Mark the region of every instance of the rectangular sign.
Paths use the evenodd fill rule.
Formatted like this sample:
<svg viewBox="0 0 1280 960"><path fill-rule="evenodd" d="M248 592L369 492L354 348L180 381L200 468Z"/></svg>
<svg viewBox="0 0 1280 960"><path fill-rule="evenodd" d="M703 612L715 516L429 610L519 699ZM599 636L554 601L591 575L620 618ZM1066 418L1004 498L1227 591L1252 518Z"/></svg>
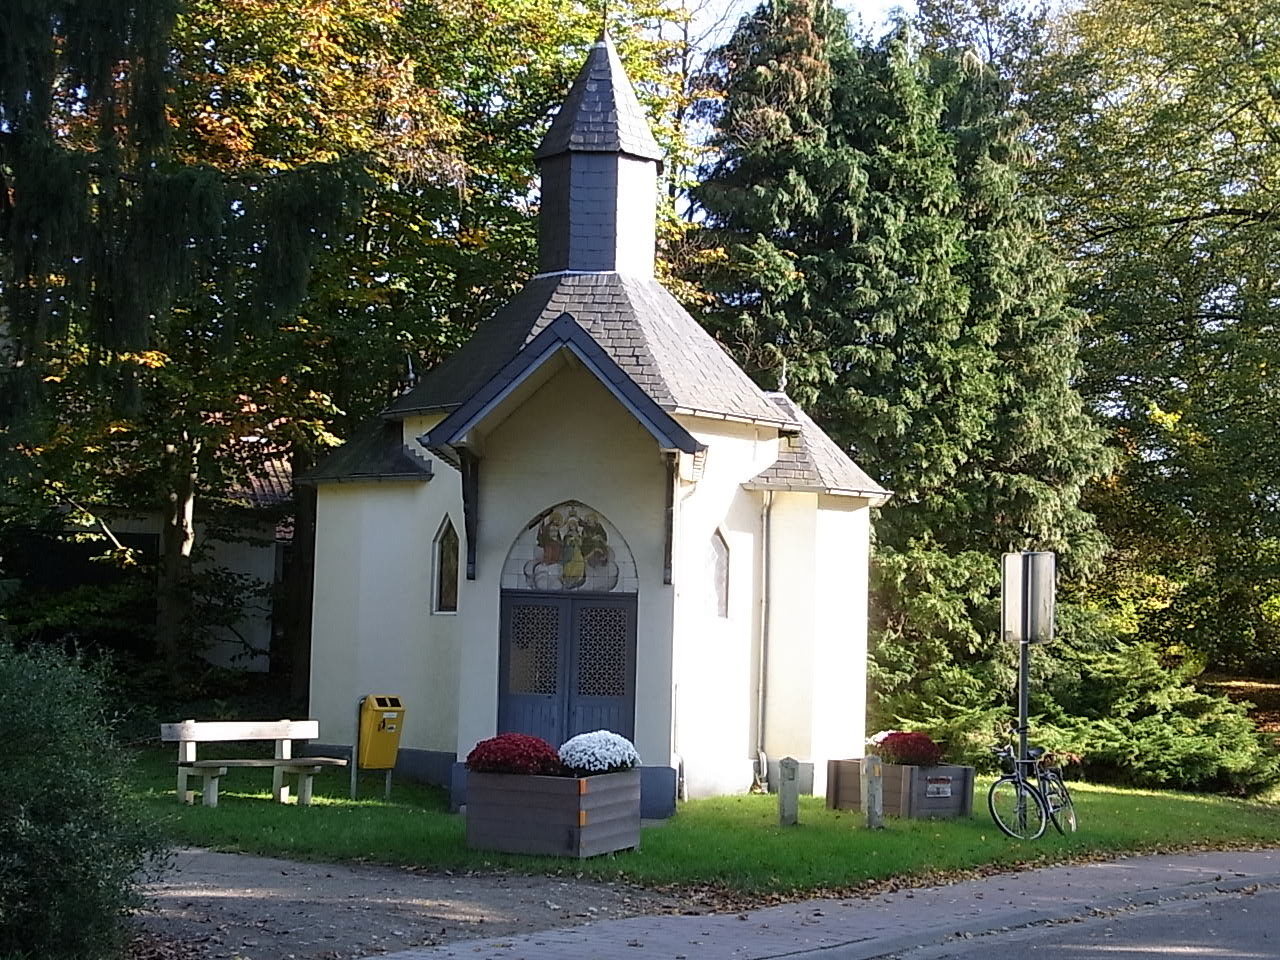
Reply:
<svg viewBox="0 0 1280 960"><path fill-rule="evenodd" d="M1046 642L1053 639L1054 629L1056 590L1056 555L1051 552L1004 553L1002 561L1001 635L1007 642Z"/></svg>
<svg viewBox="0 0 1280 960"><path fill-rule="evenodd" d="M948 776L941 776L937 777L929 777L926 781L926 797L948 798L952 796L952 777Z"/></svg>
<svg viewBox="0 0 1280 960"><path fill-rule="evenodd" d="M1005 553L1002 558L1001 631L1004 640L1013 643L1021 642L1024 638L1022 618L1023 608L1023 555L1019 553Z"/></svg>
<svg viewBox="0 0 1280 960"><path fill-rule="evenodd" d="M1054 628L1056 597L1056 555L1051 552L1033 552L1024 554L1024 585L1026 609L1026 629L1028 641L1037 643L1051 641L1054 636Z"/></svg>

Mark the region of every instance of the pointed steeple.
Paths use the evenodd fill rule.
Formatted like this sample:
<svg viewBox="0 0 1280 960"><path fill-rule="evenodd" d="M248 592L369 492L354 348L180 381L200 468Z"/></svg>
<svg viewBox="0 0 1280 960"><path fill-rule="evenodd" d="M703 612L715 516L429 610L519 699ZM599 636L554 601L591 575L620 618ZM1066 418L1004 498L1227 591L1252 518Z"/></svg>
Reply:
<svg viewBox="0 0 1280 960"><path fill-rule="evenodd" d="M613 272L652 277L654 260L657 176L664 154L655 139L607 30L595 45L535 155L542 176L542 200L540 218L540 272Z"/></svg>
<svg viewBox="0 0 1280 960"><path fill-rule="evenodd" d="M581 71L534 156L539 161L563 153L574 151L626 154L630 156L661 162L665 155L653 137L645 112L638 100L610 36L605 30L593 46Z"/></svg>

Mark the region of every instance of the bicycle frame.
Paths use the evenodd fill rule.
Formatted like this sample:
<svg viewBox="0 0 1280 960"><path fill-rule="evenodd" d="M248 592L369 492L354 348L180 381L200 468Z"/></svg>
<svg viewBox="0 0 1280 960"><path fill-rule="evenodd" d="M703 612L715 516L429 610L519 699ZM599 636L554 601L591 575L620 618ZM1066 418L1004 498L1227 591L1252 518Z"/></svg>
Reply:
<svg viewBox="0 0 1280 960"><path fill-rule="evenodd" d="M1001 782L1012 780L1016 789L1016 800L1014 814L1019 831L1025 831L1028 820L1027 803L1035 803L1060 832L1064 831L1057 818L1060 807L1055 802L1050 787L1056 782L1060 788L1058 792L1065 793L1065 783L1051 753L1042 753L1038 756L1022 758L1017 757L1012 743L993 749L1007 771L992 787L992 795ZM1009 832L1003 825L997 816L997 825ZM1066 793L1067 801L1066 807L1070 808L1070 796ZM1071 813L1071 824L1074 831L1074 813ZM995 810L993 805L992 812L995 817ZM1034 791L1034 800L1030 795Z"/></svg>

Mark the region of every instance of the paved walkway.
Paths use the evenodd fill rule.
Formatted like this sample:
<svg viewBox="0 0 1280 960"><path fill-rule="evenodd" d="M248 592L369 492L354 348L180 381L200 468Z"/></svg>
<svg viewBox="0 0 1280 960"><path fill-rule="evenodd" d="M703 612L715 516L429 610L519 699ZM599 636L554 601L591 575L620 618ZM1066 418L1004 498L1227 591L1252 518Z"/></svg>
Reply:
<svg viewBox="0 0 1280 960"><path fill-rule="evenodd" d="M937 887L898 892L864 900L812 900L745 913L705 916L650 916L603 922L523 936L492 938L382 955L384 960L434 960L451 957L479 960L627 960L764 960L805 957L815 960L869 960L902 955L922 948L933 957L942 944L1046 922L1062 922L1169 901L1180 901L1243 890L1280 887L1280 849L1268 851L1126 858L1107 863L1045 868Z"/></svg>

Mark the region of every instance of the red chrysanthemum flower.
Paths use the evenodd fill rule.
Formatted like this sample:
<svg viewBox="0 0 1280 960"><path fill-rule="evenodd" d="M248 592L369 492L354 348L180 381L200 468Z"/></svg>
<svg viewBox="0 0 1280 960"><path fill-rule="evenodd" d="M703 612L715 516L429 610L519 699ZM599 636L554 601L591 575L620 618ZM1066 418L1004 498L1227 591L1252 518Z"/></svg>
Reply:
<svg viewBox="0 0 1280 960"><path fill-rule="evenodd" d="M560 775L564 770L556 750L551 744L539 737L515 733L505 733L479 742L468 755L465 762L468 770L479 772L525 774Z"/></svg>

